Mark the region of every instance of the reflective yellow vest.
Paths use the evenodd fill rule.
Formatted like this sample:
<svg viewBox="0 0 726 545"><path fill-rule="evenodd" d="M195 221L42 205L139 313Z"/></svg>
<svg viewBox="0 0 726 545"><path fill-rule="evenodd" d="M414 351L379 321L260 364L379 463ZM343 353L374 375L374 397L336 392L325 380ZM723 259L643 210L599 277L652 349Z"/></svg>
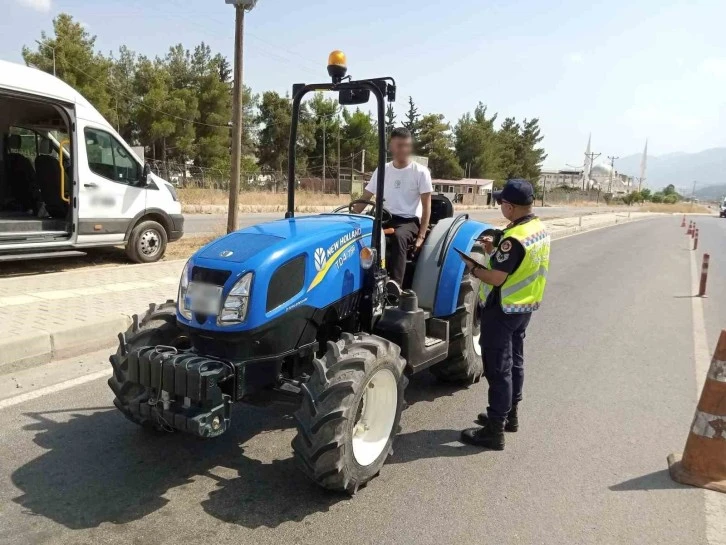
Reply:
<svg viewBox="0 0 726 545"><path fill-rule="evenodd" d="M550 237L542 223L537 217L527 222L505 229L503 238L513 238L519 241L525 250L524 259L516 271L509 275L500 288L501 303L503 311L509 314L533 312L538 309L543 297L549 265L550 245ZM481 282L479 294L481 299L484 303L494 287ZM491 269L491 256L487 267Z"/></svg>

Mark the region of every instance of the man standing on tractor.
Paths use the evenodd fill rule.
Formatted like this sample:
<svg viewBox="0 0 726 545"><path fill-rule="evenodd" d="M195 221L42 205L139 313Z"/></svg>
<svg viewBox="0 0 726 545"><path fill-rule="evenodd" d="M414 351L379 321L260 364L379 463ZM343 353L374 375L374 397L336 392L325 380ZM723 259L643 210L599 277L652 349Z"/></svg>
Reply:
<svg viewBox="0 0 726 545"><path fill-rule="evenodd" d="M385 208L394 216L384 227L388 229L393 228L394 232L390 239L391 249L389 261L386 267L389 275L388 291L389 295L400 296L406 267L407 253L412 245L417 252L424 243L429 224L431 212L431 194L433 190L429 168L412 161L413 141L410 131L405 128L395 128L391 134L389 148L393 160L385 166L384 199ZM377 168L363 193L362 200L369 201L376 195ZM358 213L366 206L361 204L353 209Z"/></svg>
<svg viewBox="0 0 726 545"><path fill-rule="evenodd" d="M543 297L549 265L550 238L542 223L533 213L534 192L530 183L524 180L509 180L501 191L494 192L494 197L501 207L501 212L510 222L496 242L484 240L485 250L489 257L488 267L474 266L470 273L480 280L480 307L481 345L485 376L489 385L487 412L479 415L477 420L483 427L464 430L461 437L463 442L495 450L504 450L504 431L514 432L518 431L518 405L521 400L524 375L524 362L523 343L532 312L538 309Z"/></svg>

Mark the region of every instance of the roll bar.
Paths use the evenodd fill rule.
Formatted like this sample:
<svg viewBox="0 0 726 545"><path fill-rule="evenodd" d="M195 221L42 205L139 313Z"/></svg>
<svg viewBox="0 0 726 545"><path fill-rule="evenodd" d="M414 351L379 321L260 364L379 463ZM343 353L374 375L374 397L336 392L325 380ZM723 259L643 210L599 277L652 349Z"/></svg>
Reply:
<svg viewBox="0 0 726 545"><path fill-rule="evenodd" d="M375 200L376 210L372 233L380 233L382 228L383 197L386 159L385 105L386 96L392 101L395 97L395 81L391 78L379 78L379 79L313 84L294 84L293 91L292 118L289 145L288 170L288 203L285 218L294 218L295 200L295 186L296 148L300 109L302 101L306 94L313 91L369 91L377 98L378 136L379 150ZM381 237L373 235L372 240L374 250L375 248L379 267L384 257L381 253Z"/></svg>

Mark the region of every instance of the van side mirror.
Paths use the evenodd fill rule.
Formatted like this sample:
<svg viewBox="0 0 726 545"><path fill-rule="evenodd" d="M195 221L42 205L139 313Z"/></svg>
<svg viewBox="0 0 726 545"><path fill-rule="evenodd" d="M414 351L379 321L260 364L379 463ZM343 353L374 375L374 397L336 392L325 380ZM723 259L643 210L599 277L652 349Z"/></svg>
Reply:
<svg viewBox="0 0 726 545"><path fill-rule="evenodd" d="M141 181L142 184L147 184L148 182L149 175L151 174L151 168L149 163L145 163L140 181Z"/></svg>

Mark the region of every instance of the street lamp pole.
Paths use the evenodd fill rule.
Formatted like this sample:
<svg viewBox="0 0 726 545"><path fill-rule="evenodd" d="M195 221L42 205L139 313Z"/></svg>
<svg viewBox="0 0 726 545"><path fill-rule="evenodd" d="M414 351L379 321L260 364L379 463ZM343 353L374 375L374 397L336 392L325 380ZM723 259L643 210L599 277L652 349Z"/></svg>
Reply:
<svg viewBox="0 0 726 545"><path fill-rule="evenodd" d="M238 201L240 184L243 126L243 62L244 40L244 24L245 12L255 8L257 0L225 0L225 4L234 4L236 13L235 22L235 43L232 123L233 127L232 146L232 168L229 192L229 199L227 231L229 233L238 230L239 218Z"/></svg>
<svg viewBox="0 0 726 545"><path fill-rule="evenodd" d="M56 77L56 60L55 47L49 45L38 40L34 40L42 47L46 47L52 51L53 73L54 77Z"/></svg>

